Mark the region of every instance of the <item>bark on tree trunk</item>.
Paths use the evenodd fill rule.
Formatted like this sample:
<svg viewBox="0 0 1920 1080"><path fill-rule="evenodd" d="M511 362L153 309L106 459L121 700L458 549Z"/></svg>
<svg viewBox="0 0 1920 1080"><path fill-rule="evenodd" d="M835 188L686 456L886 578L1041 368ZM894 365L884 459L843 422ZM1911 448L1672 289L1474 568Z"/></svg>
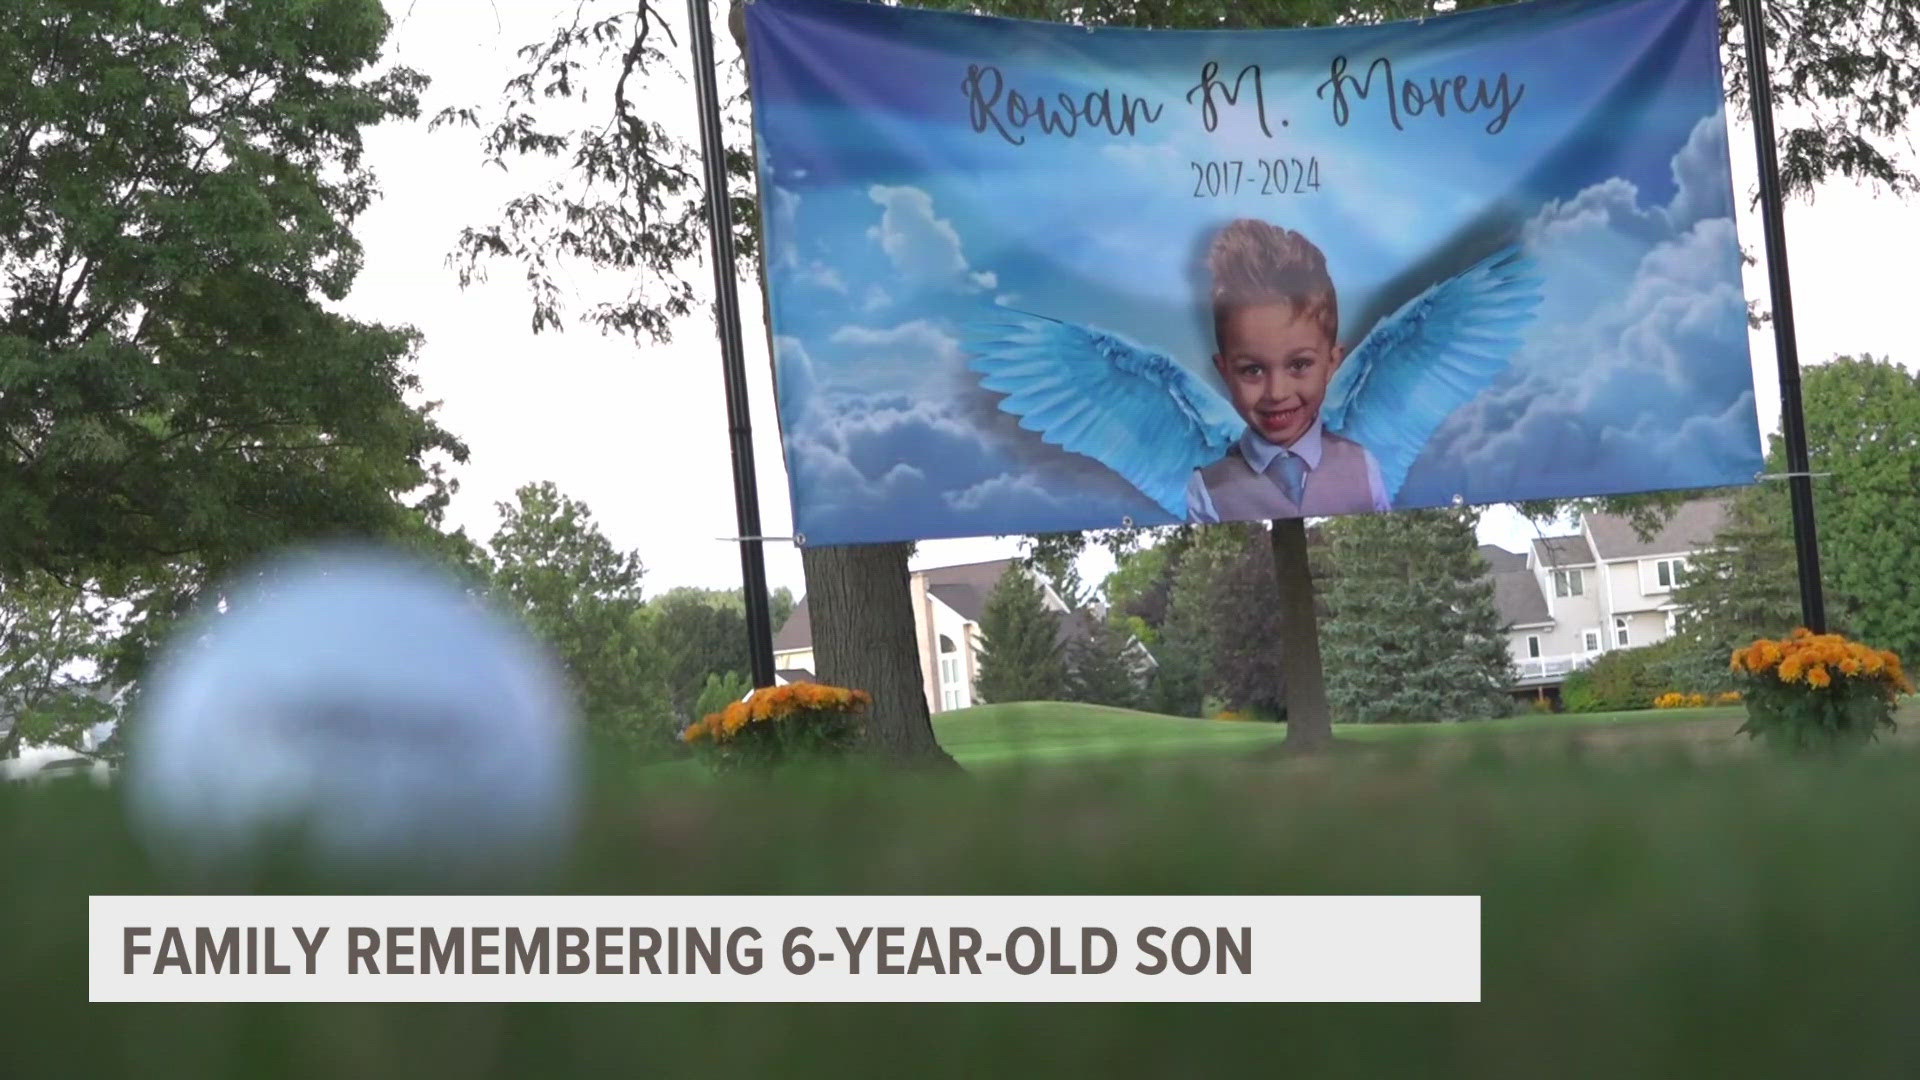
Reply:
<svg viewBox="0 0 1920 1080"><path fill-rule="evenodd" d="M1329 746L1333 739L1320 655L1318 622L1303 519L1275 519L1271 529L1271 542L1279 588L1282 664L1287 715L1286 745L1289 749L1308 750Z"/></svg>
<svg viewBox="0 0 1920 1080"><path fill-rule="evenodd" d="M907 543L803 548L803 562L817 677L827 684L867 690L874 698L866 723L865 748L886 760L918 764L954 765L934 737L925 693L909 586Z"/></svg>

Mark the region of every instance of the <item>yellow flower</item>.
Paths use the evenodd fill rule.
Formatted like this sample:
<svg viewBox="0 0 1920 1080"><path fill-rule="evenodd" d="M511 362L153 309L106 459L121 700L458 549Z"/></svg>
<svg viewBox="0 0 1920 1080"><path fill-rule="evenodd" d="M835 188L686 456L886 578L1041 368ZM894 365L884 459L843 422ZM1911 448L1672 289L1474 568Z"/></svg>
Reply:
<svg viewBox="0 0 1920 1080"><path fill-rule="evenodd" d="M1836 633L1815 634L1801 626L1782 639L1758 639L1744 649L1735 650L1729 658L1729 669L1757 677L1772 671L1782 684L1803 682L1813 691L1830 687L1836 678L1861 678L1879 681L1890 690L1911 693L1912 685L1895 653L1866 646Z"/></svg>
<svg viewBox="0 0 1920 1080"><path fill-rule="evenodd" d="M1800 653L1796 652L1783 658L1778 665L1778 676L1782 682L1798 682L1806 666L1806 660Z"/></svg>
<svg viewBox="0 0 1920 1080"><path fill-rule="evenodd" d="M720 715L718 731L721 738L728 738L735 734L751 720L751 712L746 702L733 702L726 706Z"/></svg>
<svg viewBox="0 0 1920 1080"><path fill-rule="evenodd" d="M709 737L710 733L705 718L692 724L682 732L681 739L687 743L693 743Z"/></svg>

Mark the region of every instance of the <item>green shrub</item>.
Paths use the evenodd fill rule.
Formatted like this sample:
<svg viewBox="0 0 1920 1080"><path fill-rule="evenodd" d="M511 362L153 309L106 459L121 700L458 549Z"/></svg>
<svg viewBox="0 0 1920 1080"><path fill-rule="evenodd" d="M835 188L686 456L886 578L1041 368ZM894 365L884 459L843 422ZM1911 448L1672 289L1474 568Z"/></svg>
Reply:
<svg viewBox="0 0 1920 1080"><path fill-rule="evenodd" d="M1570 674L1562 688L1562 702L1569 712L1621 711L1650 708L1655 698L1672 690L1702 693L1723 689L1727 680L1721 676L1718 687L1706 685L1712 680L1704 669L1699 648L1685 639L1673 638L1653 645L1610 651L1599 656L1590 666ZM1725 661L1722 657L1717 663L1724 673Z"/></svg>
<svg viewBox="0 0 1920 1080"><path fill-rule="evenodd" d="M1712 698L1741 689L1741 685L1727 666L1727 650L1714 646L1705 645L1690 637L1677 637L1648 648L1652 651L1647 665L1651 675L1660 681L1663 689L1691 695L1705 695Z"/></svg>
<svg viewBox="0 0 1920 1080"><path fill-rule="evenodd" d="M1587 670L1581 669L1569 674L1561 688L1561 701L1563 709L1569 712L1582 713L1603 711L1607 708L1601 701L1594 689L1592 680Z"/></svg>

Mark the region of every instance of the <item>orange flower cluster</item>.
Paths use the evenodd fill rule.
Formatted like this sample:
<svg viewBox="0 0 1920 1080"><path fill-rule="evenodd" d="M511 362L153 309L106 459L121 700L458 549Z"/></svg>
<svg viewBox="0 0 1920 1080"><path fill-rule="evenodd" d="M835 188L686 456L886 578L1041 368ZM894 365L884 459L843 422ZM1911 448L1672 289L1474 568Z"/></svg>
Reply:
<svg viewBox="0 0 1920 1080"><path fill-rule="evenodd" d="M1707 695L1699 693L1668 692L1657 697L1653 702L1655 709L1699 708L1708 705Z"/></svg>
<svg viewBox="0 0 1920 1080"><path fill-rule="evenodd" d="M1803 627L1784 640L1761 639L1744 649L1736 650L1731 657L1731 669L1757 676L1772 675L1783 683L1803 683L1814 689L1823 689L1832 685L1836 676L1883 681L1894 690L1911 694L1915 689L1904 672L1899 657L1891 651L1873 649L1837 634L1813 634Z"/></svg>
<svg viewBox="0 0 1920 1080"><path fill-rule="evenodd" d="M681 735L683 741L691 743L709 739L719 743L731 739L750 724L782 720L801 712L848 712L861 710L871 704L871 696L864 690L853 690L814 683L795 683L784 686L757 690L747 700L732 703L720 712L711 714L689 726Z"/></svg>

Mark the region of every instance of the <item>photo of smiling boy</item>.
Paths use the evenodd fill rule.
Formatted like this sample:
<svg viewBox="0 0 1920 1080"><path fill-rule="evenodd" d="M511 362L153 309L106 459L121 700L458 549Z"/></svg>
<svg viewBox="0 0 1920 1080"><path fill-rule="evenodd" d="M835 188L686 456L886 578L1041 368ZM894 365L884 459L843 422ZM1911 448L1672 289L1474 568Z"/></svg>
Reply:
<svg viewBox="0 0 1920 1080"><path fill-rule="evenodd" d="M1329 382L1346 354L1338 341L1338 304L1322 251L1298 233L1257 220L1239 219L1220 230L1209 247L1208 264L1216 348L1214 364L1247 430L1222 460L1196 470L1187 490L1189 521L1208 523L1382 511L1390 508L1377 462L1363 446L1324 429L1319 415Z"/></svg>

